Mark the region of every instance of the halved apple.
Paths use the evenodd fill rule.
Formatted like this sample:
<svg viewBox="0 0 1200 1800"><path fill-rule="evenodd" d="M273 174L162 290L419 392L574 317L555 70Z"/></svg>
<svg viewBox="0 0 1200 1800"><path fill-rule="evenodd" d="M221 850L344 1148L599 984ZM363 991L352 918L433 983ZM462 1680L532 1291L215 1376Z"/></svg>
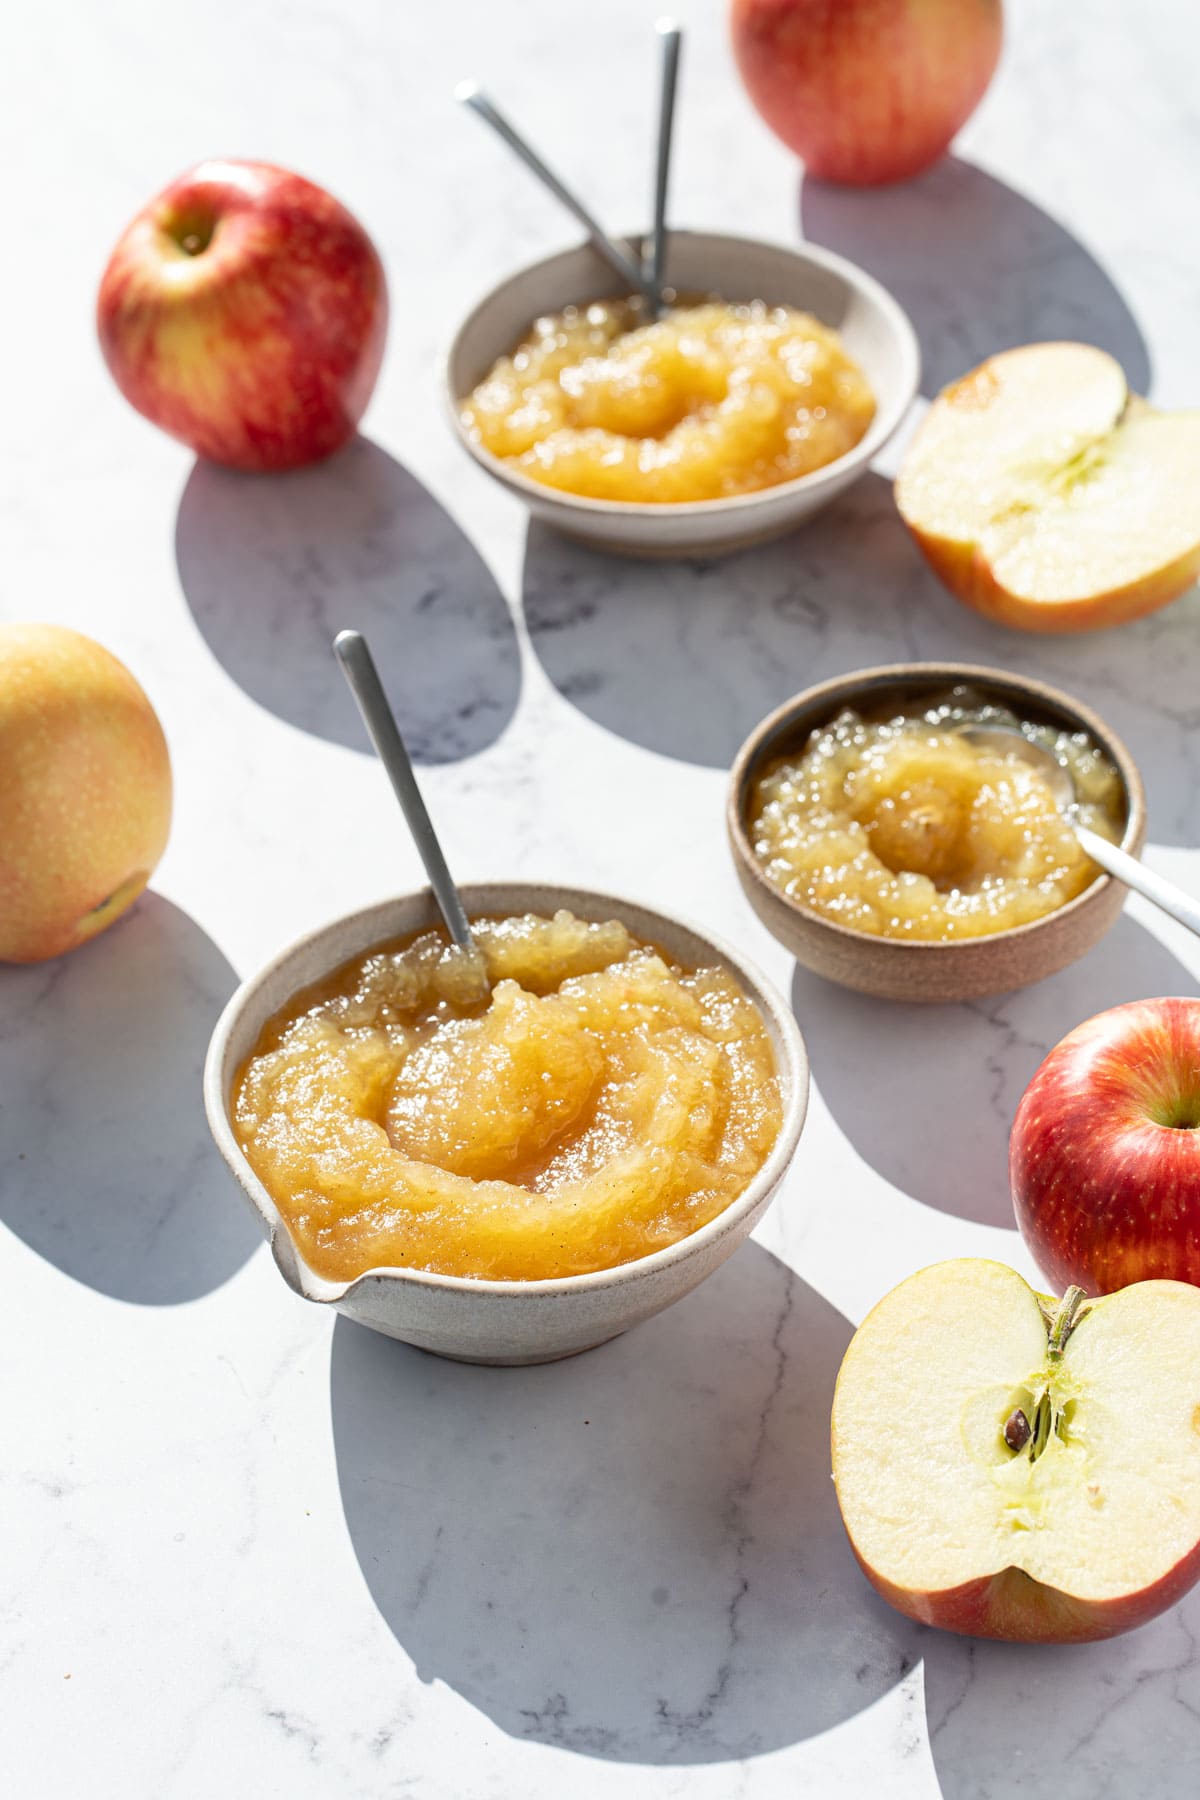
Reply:
<svg viewBox="0 0 1200 1800"><path fill-rule="evenodd" d="M835 1392L832 1425L833 1472L841 1511L856 1556L873 1586L903 1614L953 1632L1023 1641L1069 1642L1104 1638L1139 1625L1175 1602L1200 1578L1200 1288L1171 1281L1145 1281L1095 1301L1073 1288L1061 1303L1036 1294L1014 1270L985 1259L958 1259L922 1270L888 1294L862 1324L846 1352Z"/></svg>
<svg viewBox="0 0 1200 1800"><path fill-rule="evenodd" d="M1001 353L941 392L905 456L895 487L898 509L932 568L960 600L1002 623L1034 631L1065 633L1121 623L1172 601L1200 576L1200 412L1160 413L1129 393L1123 372L1112 356L1089 345L1047 342Z"/></svg>

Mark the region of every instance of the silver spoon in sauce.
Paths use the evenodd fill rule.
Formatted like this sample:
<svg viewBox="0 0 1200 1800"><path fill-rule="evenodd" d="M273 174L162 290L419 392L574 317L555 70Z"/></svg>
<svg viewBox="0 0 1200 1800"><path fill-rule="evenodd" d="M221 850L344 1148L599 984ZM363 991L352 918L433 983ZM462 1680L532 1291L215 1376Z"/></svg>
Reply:
<svg viewBox="0 0 1200 1800"><path fill-rule="evenodd" d="M437 904L453 943L477 965L481 980L486 983L486 963L474 939L462 900L451 875L432 822L421 795L403 737L386 696L366 640L355 630L342 630L334 640L334 650L355 699L379 759L386 770L427 873Z"/></svg>
<svg viewBox="0 0 1200 1800"><path fill-rule="evenodd" d="M974 746L1001 755L1017 755L1037 771L1069 823L1086 855L1106 872L1200 936L1200 903L1172 882L1150 870L1135 857L1072 817L1077 797L1071 774L1052 753L1035 743L1015 728L995 725L965 725L958 728L961 735Z"/></svg>
<svg viewBox="0 0 1200 1800"><path fill-rule="evenodd" d="M564 183L475 82L469 80L458 84L454 98L482 118L567 210L582 224L595 248L629 287L641 295L656 318L661 307L655 285L638 264L615 243L580 199Z"/></svg>

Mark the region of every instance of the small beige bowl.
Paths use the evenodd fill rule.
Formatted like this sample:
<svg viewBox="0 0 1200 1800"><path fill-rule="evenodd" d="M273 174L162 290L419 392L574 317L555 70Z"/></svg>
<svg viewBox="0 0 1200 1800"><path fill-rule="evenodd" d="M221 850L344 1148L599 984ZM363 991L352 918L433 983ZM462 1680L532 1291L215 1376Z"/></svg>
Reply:
<svg viewBox="0 0 1200 1800"><path fill-rule="evenodd" d="M784 1115L777 1143L753 1181L720 1215L671 1247L611 1269L555 1280L520 1282L459 1278L407 1269L379 1269L348 1283L326 1282L304 1263L271 1197L248 1163L237 1142L228 1110L233 1082L265 1024L295 993L374 945L438 922L432 893L425 889L341 918L290 946L233 994L212 1035L204 1072L204 1099L209 1125L219 1149L267 1233L278 1268L295 1292L379 1331L455 1360L495 1364L528 1364L554 1360L598 1345L683 1297L730 1255L764 1214L794 1153L806 1115L809 1075L804 1044L789 1006L737 952L698 929L621 898L565 888L512 883L462 888L468 915L550 914L562 907L596 922L614 918L687 964L725 966L759 1008L776 1056Z"/></svg>
<svg viewBox="0 0 1200 1800"><path fill-rule="evenodd" d="M1115 923L1127 894L1123 885L1102 874L1074 900L1039 920L977 939L947 943L884 939L835 923L787 895L766 876L753 851L748 820L754 782L768 760L803 746L810 734L848 706L860 711L933 697L961 684L1032 722L1086 731L1116 766L1125 790L1126 822L1121 847L1138 855L1145 835L1145 797L1139 772L1125 744L1096 714L1052 686L972 665L915 663L869 668L817 685L785 703L759 725L742 746L733 766L727 804L727 828L739 880L758 917L803 966L837 984L882 998L929 1002L959 1001L1017 989L1050 976L1086 954Z"/></svg>
<svg viewBox="0 0 1200 1800"><path fill-rule="evenodd" d="M712 293L734 303L755 300L807 310L838 331L850 355L861 365L877 397L877 414L863 439L849 453L809 475L751 494L716 500L662 505L604 501L561 493L531 480L472 441L460 418L460 405L500 357L512 351L537 317L615 295L620 283L588 242L525 268L491 291L472 311L454 338L446 363L446 395L451 422L464 447L487 472L525 502L533 516L595 547L642 556L694 556L721 553L781 535L826 505L856 479L899 426L917 391L920 355L912 325L896 301L865 272L834 254L811 247L792 248L724 234L674 231L669 236L666 281L681 293ZM641 238L622 239L636 259L641 253Z"/></svg>

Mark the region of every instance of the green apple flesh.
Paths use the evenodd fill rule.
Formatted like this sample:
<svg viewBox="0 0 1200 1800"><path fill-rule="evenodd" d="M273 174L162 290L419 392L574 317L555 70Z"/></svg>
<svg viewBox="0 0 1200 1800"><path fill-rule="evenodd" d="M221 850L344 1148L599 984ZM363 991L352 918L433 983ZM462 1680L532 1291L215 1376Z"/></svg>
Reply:
<svg viewBox="0 0 1200 1800"><path fill-rule="evenodd" d="M844 1523L863 1571L889 1602L913 1618L959 1633L1024 1641L1079 1641L1107 1637L1142 1623L1178 1600L1200 1576L1200 1289L1172 1281L1145 1281L1093 1302L1074 1289L1064 1304L1038 1295L1011 1268L983 1259L959 1259L924 1269L888 1294L863 1323L846 1353L836 1389L832 1424L833 1472Z"/></svg>

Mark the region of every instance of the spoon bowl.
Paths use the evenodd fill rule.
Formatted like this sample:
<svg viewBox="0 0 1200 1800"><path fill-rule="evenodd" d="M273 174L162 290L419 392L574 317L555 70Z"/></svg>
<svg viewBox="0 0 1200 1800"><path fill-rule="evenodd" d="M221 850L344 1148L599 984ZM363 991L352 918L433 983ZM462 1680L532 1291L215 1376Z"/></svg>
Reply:
<svg viewBox="0 0 1200 1800"><path fill-rule="evenodd" d="M1178 922L1200 935L1200 904L1180 888L1143 866L1138 859L1071 817L1072 826L1086 854L1108 874L1142 896ZM1010 755L1018 755L1037 770L1061 811L1070 818L1075 806L1076 792L1070 772L1049 752L1011 727L995 726L964 727L962 735L975 746Z"/></svg>
<svg viewBox="0 0 1200 1800"><path fill-rule="evenodd" d="M1037 772L1060 810L1067 812L1076 802L1076 790L1069 770L1050 752L1014 727L991 725L967 725L960 728L958 735L978 749L992 752L999 756L1019 757Z"/></svg>

